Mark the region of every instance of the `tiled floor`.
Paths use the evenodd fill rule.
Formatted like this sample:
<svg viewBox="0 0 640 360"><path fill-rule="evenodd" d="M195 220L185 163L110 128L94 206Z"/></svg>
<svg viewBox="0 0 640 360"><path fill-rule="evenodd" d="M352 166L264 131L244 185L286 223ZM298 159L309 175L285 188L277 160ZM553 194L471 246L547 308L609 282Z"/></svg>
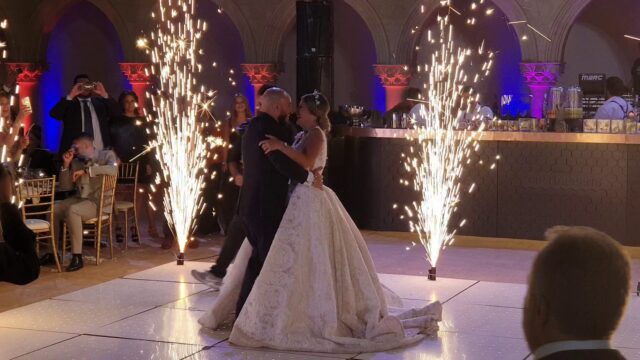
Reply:
<svg viewBox="0 0 640 360"><path fill-rule="evenodd" d="M209 359L306 359L310 360L337 359L525 359L529 354L520 325L523 299L526 289L526 285L440 278L434 283L419 276L380 274L381 281L401 296L407 305L419 305L436 298L444 302L444 317L438 339L425 340L414 346L382 353L358 354L327 354L284 352L240 348L227 343L229 332L202 330L197 322L198 318L216 298L217 294L196 283L189 273L192 268L205 269L209 264L202 262L189 262L183 267L177 267L173 262L122 278L8 311L0 314L0 359ZM640 359L640 297L632 296L627 314L614 340L629 359Z"/></svg>

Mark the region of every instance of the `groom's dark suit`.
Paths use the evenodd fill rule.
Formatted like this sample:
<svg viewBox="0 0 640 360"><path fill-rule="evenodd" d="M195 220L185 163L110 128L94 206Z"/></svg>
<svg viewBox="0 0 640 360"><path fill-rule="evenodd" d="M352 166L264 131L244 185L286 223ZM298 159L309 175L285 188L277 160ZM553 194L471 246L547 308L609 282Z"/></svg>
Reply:
<svg viewBox="0 0 640 360"><path fill-rule="evenodd" d="M242 140L242 155L244 174L244 182L240 192L239 207L238 211L247 232L247 237L254 249L248 265L237 306L237 315L239 314L265 261L271 245L287 206L288 199L289 179L302 184L311 178L310 173L279 151L271 152L266 156L259 145L260 141L267 139L265 135L272 135L290 144L294 137L286 123L279 123L269 115L263 113L250 121Z"/></svg>

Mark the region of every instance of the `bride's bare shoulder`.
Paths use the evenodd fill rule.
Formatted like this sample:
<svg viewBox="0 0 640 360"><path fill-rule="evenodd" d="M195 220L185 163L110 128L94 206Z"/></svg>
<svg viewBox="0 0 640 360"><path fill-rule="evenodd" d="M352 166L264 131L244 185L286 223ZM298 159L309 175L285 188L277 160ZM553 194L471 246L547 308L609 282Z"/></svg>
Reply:
<svg viewBox="0 0 640 360"><path fill-rule="evenodd" d="M308 131L307 138L312 138L317 141L322 142L324 142L325 138L325 134L323 130L318 127L317 127Z"/></svg>

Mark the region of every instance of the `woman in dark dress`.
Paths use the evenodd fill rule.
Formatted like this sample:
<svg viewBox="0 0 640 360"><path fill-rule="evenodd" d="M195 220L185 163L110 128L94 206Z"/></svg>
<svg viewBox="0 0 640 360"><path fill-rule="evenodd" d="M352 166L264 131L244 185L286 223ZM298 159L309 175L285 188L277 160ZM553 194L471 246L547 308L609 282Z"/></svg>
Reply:
<svg viewBox="0 0 640 360"><path fill-rule="evenodd" d="M144 150L149 141L146 129L146 122L144 117L140 113L137 106L138 102L138 98L134 91L124 91L119 98L119 102L122 112L120 116L112 120L110 127L110 132L113 149L116 154L122 163L128 162L133 158ZM152 166L151 154L147 154L135 160L139 162L138 180L139 187L144 193L138 192L137 197L138 210L144 210L138 214L146 214L148 225L148 232L151 237L159 237L155 226L154 215L145 197L154 173ZM131 230L133 240L138 242L138 234L135 233L135 227L132 225ZM118 241L121 241L121 234L117 234Z"/></svg>

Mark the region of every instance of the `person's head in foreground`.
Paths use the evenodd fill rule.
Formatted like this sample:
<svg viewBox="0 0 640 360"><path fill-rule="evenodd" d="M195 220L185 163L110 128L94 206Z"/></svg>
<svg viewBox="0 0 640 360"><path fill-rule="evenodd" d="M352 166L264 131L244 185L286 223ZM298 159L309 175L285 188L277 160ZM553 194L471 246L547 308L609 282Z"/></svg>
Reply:
<svg viewBox="0 0 640 360"><path fill-rule="evenodd" d="M619 244L607 234L588 227L555 227L548 230L545 235L549 243L539 254L535 260L529 280L529 287L525 302L523 324L526 339L535 359L565 359L567 355L602 355L601 359L623 359L619 353L610 349L609 342L623 315L629 295L630 277L630 262Z"/></svg>

